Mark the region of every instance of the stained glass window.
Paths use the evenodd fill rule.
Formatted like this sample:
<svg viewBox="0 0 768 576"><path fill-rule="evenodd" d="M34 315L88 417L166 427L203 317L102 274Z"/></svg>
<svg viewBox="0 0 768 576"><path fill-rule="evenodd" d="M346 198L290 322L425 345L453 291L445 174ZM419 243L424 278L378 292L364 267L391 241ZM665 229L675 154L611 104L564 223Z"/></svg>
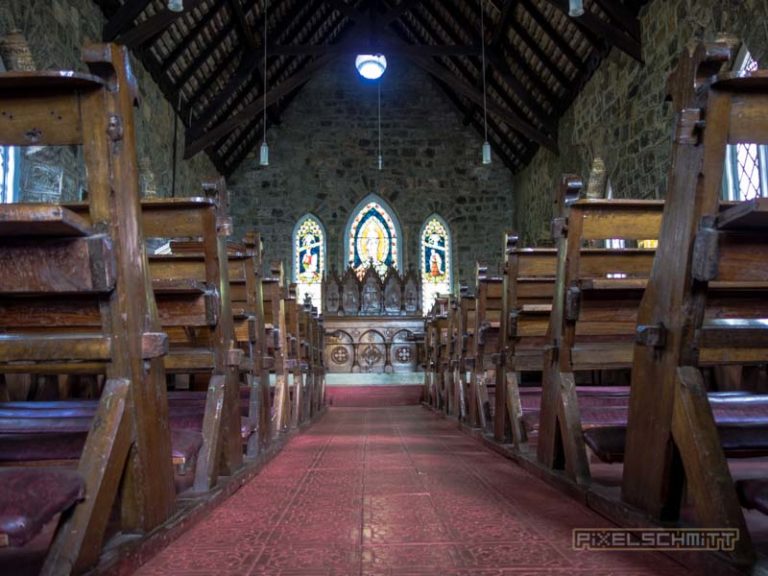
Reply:
<svg viewBox="0 0 768 576"><path fill-rule="evenodd" d="M740 143L733 145L729 145L726 156L724 180L724 195L727 200L743 201L763 196L768 196L768 179L766 147L752 143ZM734 68L739 71L754 71L758 70L758 64L746 49L742 49Z"/></svg>
<svg viewBox="0 0 768 576"><path fill-rule="evenodd" d="M348 262L354 269L361 279L368 267L372 266L383 276L389 266L400 269L398 226L391 213L381 202L371 197L354 213L348 227Z"/></svg>
<svg viewBox="0 0 768 576"><path fill-rule="evenodd" d="M309 294L314 305L320 309L322 300L322 278L325 271L326 245L326 238L324 230L318 219L311 215L306 215L299 221L294 230L293 236L294 256L294 280L297 286L297 297L300 303L304 301L305 294Z"/></svg>
<svg viewBox="0 0 768 576"><path fill-rule="evenodd" d="M434 215L427 219L420 236L421 240L421 257L422 309L427 313L432 307L434 301L438 294L448 294L451 290L451 259L450 234L447 226L443 219L438 216Z"/></svg>
<svg viewBox="0 0 768 576"><path fill-rule="evenodd" d="M14 201L14 193L15 183L17 179L16 160L17 151L12 147L8 147L0 146L0 203L10 203Z"/></svg>

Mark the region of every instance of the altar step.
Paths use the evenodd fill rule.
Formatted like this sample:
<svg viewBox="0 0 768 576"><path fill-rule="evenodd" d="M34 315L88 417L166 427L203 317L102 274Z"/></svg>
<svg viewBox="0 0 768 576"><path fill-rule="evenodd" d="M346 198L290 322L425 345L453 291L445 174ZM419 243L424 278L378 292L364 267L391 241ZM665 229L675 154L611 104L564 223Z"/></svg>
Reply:
<svg viewBox="0 0 768 576"><path fill-rule="evenodd" d="M326 385L326 392L327 403L334 407L359 407L382 408L386 407L416 405L420 404L423 387L422 385L402 384L398 385Z"/></svg>

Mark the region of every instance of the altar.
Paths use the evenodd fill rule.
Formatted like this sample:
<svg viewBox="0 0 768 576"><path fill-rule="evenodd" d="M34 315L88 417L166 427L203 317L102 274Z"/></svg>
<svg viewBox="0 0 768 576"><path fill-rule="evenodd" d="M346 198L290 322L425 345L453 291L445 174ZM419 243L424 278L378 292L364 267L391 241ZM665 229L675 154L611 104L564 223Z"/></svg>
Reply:
<svg viewBox="0 0 768 576"><path fill-rule="evenodd" d="M424 328L424 320L421 312L419 280L415 272L411 271L402 277L393 266L380 271L371 265L364 270L349 268L341 277L334 271L327 275L323 284L325 340L324 357L326 370L330 373L369 373L402 374L422 371L421 344Z"/></svg>

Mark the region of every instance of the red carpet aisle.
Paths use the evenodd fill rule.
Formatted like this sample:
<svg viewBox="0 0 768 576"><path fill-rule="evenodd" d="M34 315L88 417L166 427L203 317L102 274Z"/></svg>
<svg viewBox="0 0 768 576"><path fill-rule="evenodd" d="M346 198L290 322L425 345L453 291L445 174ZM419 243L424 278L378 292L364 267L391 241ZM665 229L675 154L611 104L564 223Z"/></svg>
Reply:
<svg viewBox="0 0 768 576"><path fill-rule="evenodd" d="M385 386L381 385L371 386L330 386L326 387L326 398L329 405L335 407L375 407L379 408L397 406L420 405L423 385L401 385Z"/></svg>
<svg viewBox="0 0 768 576"><path fill-rule="evenodd" d="M298 437L248 485L138 572L141 576L158 575L384 575L515 575L522 576L679 575L687 572L666 557L648 553L590 553L571 550L571 530L575 527L604 527L607 522L531 476L512 463L484 449L446 422L417 407L379 409L335 408L306 433Z"/></svg>

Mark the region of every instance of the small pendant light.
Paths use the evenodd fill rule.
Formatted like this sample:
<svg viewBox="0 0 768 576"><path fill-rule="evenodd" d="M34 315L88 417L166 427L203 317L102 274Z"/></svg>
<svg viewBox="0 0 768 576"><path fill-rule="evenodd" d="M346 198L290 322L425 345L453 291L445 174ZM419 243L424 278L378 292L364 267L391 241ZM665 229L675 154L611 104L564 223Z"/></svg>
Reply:
<svg viewBox="0 0 768 576"><path fill-rule="evenodd" d="M183 4L183 0L168 0L167 5L167 9L170 11L180 13L178 12L183 12L184 8Z"/></svg>
<svg viewBox="0 0 768 576"><path fill-rule="evenodd" d="M573 18L583 16L584 12L583 0L569 0L569 16Z"/></svg>
<svg viewBox="0 0 768 576"><path fill-rule="evenodd" d="M482 148L482 165L489 165L492 163L491 152L491 148L488 139L487 112L487 98L486 75L485 47L484 26L484 17L483 0L480 0L481 39L482 59L483 103L484 125L484 142Z"/></svg>
<svg viewBox="0 0 768 576"><path fill-rule="evenodd" d="M264 0L264 32L263 36L264 50L263 73L264 82L263 91L263 141L260 150L260 165L265 167L269 165L269 147L266 140L267 112L267 103L266 99L267 93L267 16L268 0Z"/></svg>

